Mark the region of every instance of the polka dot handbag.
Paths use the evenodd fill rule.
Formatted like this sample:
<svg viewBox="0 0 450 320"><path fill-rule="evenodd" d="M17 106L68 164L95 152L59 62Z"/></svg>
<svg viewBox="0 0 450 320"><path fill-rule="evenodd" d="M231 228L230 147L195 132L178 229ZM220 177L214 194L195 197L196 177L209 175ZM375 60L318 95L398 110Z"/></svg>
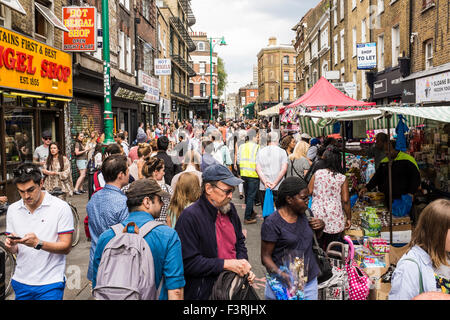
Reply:
<svg viewBox="0 0 450 320"><path fill-rule="evenodd" d="M354 248L352 240L347 235L343 238L348 242L349 246L349 255L346 260L346 271L348 276L349 294L349 300L367 300L369 294L370 284L370 279L367 275L357 264L354 260Z"/></svg>

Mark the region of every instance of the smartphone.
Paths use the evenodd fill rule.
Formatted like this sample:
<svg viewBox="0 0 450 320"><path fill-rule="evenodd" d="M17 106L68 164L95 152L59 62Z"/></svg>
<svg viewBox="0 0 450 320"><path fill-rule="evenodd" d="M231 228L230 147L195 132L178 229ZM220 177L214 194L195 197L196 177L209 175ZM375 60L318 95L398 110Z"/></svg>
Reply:
<svg viewBox="0 0 450 320"><path fill-rule="evenodd" d="M20 240L23 238L16 236L9 235L6 237L12 240Z"/></svg>

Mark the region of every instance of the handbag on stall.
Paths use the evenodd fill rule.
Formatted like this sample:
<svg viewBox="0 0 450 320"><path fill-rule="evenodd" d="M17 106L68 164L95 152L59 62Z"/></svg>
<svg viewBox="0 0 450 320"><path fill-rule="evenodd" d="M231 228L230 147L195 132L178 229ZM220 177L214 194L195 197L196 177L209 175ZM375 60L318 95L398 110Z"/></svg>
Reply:
<svg viewBox="0 0 450 320"><path fill-rule="evenodd" d="M360 268L354 259L354 252L355 252L353 243L350 237L344 235L344 240L348 241L349 247L349 252L348 256L346 260L346 265L345 265L348 278L349 292L349 300L367 300L369 293L370 285L371 281L367 274Z"/></svg>

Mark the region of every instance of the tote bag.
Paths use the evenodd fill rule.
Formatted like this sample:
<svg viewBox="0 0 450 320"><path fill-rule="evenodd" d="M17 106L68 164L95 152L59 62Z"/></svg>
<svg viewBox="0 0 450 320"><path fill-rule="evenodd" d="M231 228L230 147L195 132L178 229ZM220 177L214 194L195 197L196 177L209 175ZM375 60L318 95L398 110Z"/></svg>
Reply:
<svg viewBox="0 0 450 320"><path fill-rule="evenodd" d="M367 275L357 264L354 260L354 246L352 240L347 235L343 238L348 242L349 246L349 255L346 260L346 266L345 266L348 277L349 293L349 300L367 300L369 294L370 284L370 279Z"/></svg>
<svg viewBox="0 0 450 320"><path fill-rule="evenodd" d="M263 218L265 218L270 215L275 211L274 205L273 194L271 189L269 188L267 188L265 192L263 212Z"/></svg>

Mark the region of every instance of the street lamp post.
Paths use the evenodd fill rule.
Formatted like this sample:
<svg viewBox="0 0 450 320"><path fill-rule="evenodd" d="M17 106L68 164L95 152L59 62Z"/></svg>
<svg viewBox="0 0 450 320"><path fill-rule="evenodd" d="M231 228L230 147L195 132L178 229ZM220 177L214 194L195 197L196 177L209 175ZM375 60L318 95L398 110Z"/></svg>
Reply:
<svg viewBox="0 0 450 320"><path fill-rule="evenodd" d="M209 120L213 120L213 89L212 66L212 57L213 49L219 40L220 40L219 46L227 45L226 44L224 37L220 38L214 38L210 37L209 39L210 53L210 103L211 119Z"/></svg>
<svg viewBox="0 0 450 320"><path fill-rule="evenodd" d="M103 62L104 84L104 129L105 137L104 144L111 144L115 142L113 138L113 117L111 97L111 90L110 67L110 55L109 32L109 12L108 0L102 0L102 19L103 41Z"/></svg>

